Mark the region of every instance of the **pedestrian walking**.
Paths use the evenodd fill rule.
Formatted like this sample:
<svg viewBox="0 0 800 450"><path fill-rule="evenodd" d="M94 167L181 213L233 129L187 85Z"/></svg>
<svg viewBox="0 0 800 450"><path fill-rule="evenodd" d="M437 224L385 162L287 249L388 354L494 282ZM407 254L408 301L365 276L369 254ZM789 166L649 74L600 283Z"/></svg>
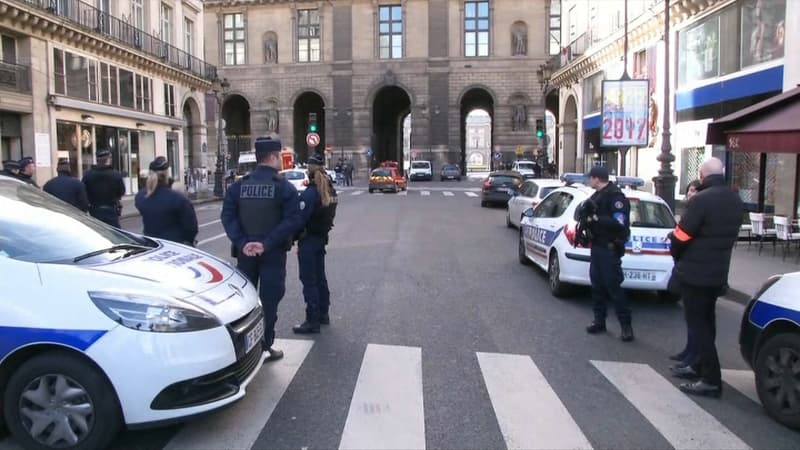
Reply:
<svg viewBox="0 0 800 450"><path fill-rule="evenodd" d="M301 334L319 333L321 324L329 324L330 295L325 270L325 247L328 243L329 233L333 226L338 202L337 193L324 169L324 157L315 154L307 160L310 180L308 188L301 194L300 208L304 226L298 236L298 252L299 278L303 285L303 294L306 305L306 320L293 328L294 333Z"/></svg>
<svg viewBox="0 0 800 450"><path fill-rule="evenodd" d="M675 275L680 284L688 330L692 338L697 354L694 362L681 370L672 370L673 375L694 381L681 384L680 389L688 394L715 397L719 397L722 392L721 371L715 343L716 333L715 309L717 298L724 293L727 285L732 250L738 236L744 213L744 205L739 196L728 187L724 178L724 166L721 160L710 157L700 168L701 185L697 194L693 197L679 223L670 235L672 254L676 261Z"/></svg>
<svg viewBox="0 0 800 450"><path fill-rule="evenodd" d="M97 164L85 173L82 181L86 187L89 204L89 214L99 220L115 227L120 228L119 218L122 210L121 199L125 194L126 189L121 173L111 167L111 152L107 150L97 150Z"/></svg>
<svg viewBox="0 0 800 450"><path fill-rule="evenodd" d="M12 160L3 161L3 169L0 173L1 174L15 179L19 179L19 168L20 166L18 161Z"/></svg>
<svg viewBox="0 0 800 450"><path fill-rule="evenodd" d="M591 231L590 276L594 306L594 321L585 329L589 334L596 334L606 331L607 304L612 301L620 324L622 341L627 342L634 340L631 315L626 296L621 286L624 280L621 263L625 250L625 244L630 234L630 223L629 219L630 209L629 201L618 187L609 180L609 171L606 167L594 166L588 174L589 184L596 191L587 201L594 206L592 212L585 217L586 227Z"/></svg>
<svg viewBox="0 0 800 450"><path fill-rule="evenodd" d="M169 175L169 163L165 157L159 156L150 163L148 176L145 189L138 192L135 198L135 205L141 216L143 224L143 234L149 236L194 246L195 240L198 233L198 226L196 214L191 202L186 196L171 189L172 180Z"/></svg>
<svg viewBox="0 0 800 450"><path fill-rule="evenodd" d="M275 135L255 139L256 169L231 185L225 195L221 218L226 233L232 244L232 252L237 259L237 267L258 289L263 309L265 328L263 351L270 353L266 361L274 361L283 357L283 352L273 348L278 305L285 294L286 254L291 248L293 238L302 225L299 196L293 185L277 172L281 169L280 151L282 147L280 139Z"/></svg>
<svg viewBox="0 0 800 450"><path fill-rule="evenodd" d="M43 187L44 191L75 207L84 212L88 212L89 208L89 204L85 185L79 180L72 176L70 160L64 158L60 158L57 164L57 176L49 180Z"/></svg>
<svg viewBox="0 0 800 450"><path fill-rule="evenodd" d="M33 158L29 157L23 157L19 162L19 171L18 178L26 183L38 188L39 187L33 178L35 166Z"/></svg>
<svg viewBox="0 0 800 450"><path fill-rule="evenodd" d="M353 180L353 173L354 169L352 161L348 160L346 160L344 168L345 184L345 186L352 186Z"/></svg>

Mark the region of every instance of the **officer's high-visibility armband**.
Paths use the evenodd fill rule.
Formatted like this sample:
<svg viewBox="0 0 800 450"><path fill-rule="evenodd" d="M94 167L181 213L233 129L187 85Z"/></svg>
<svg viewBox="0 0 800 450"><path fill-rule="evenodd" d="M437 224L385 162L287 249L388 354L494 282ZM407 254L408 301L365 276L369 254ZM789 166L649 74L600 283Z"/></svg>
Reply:
<svg viewBox="0 0 800 450"><path fill-rule="evenodd" d="M690 235L678 225L678 227L677 225L673 231L674 238L682 242L687 242L691 240L692 236Z"/></svg>

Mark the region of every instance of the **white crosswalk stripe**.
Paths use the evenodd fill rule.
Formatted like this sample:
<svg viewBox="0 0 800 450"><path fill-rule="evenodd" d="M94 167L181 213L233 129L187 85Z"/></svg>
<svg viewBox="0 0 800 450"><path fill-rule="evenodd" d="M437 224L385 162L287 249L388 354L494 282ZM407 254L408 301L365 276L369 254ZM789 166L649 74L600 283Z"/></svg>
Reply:
<svg viewBox="0 0 800 450"><path fill-rule="evenodd" d="M408 191L402 191L397 194L399 196L406 196L408 195Z"/></svg>
<svg viewBox="0 0 800 450"><path fill-rule="evenodd" d="M443 194L446 197L452 197L454 196L453 192L448 191L444 191Z"/></svg>
<svg viewBox="0 0 800 450"><path fill-rule="evenodd" d="M421 196L430 196L430 191L421 191Z"/></svg>
<svg viewBox="0 0 800 450"><path fill-rule="evenodd" d="M349 195L353 196L356 196L361 195L365 193L365 191L357 190L359 191L354 191Z"/></svg>
<svg viewBox="0 0 800 450"><path fill-rule="evenodd" d="M467 197L471 197L474 198L478 197L478 194L473 192L465 192L465 194Z"/></svg>

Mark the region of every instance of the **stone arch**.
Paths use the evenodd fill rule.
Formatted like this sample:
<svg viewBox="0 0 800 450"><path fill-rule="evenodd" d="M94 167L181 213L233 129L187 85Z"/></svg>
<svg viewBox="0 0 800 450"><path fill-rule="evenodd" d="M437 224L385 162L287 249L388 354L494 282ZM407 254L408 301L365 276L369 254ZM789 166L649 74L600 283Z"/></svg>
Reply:
<svg viewBox="0 0 800 450"><path fill-rule="evenodd" d="M510 32L511 38L510 40L511 44L511 56L526 56L528 53L528 27L525 21L516 21L511 26Z"/></svg>
<svg viewBox="0 0 800 450"><path fill-rule="evenodd" d="M364 107L371 110L377 95L383 88L395 86L403 90L410 100L412 107L416 104L416 97L410 88L405 84L394 79L387 79L388 77L384 76L384 79L374 84L369 90L365 100Z"/></svg>
<svg viewBox="0 0 800 450"><path fill-rule="evenodd" d="M317 95L321 98L324 105L328 105L330 104L327 97L323 92L316 88L310 87L306 87L297 90L292 96L288 104L293 107L301 96L309 93L313 93Z"/></svg>
<svg viewBox="0 0 800 450"><path fill-rule="evenodd" d="M238 93L231 93L226 96L222 106L222 117L225 121L225 126L224 130L226 135L228 151L230 155L230 161L238 161L239 153L251 151L251 136L252 132L251 119L251 104L246 97Z"/></svg>
<svg viewBox="0 0 800 450"><path fill-rule="evenodd" d="M473 155L467 155L467 120L471 113L476 110L484 110L489 116L488 131L488 135L485 140L488 144L488 148L483 149L481 159L488 162L490 170L495 168L496 164L492 158L492 148L494 140L495 118L497 105L496 98L491 90L486 87L478 85L472 85L460 93L458 100L458 105L460 113L459 123L462 170L465 170L468 162L472 159Z"/></svg>
<svg viewBox="0 0 800 450"><path fill-rule="evenodd" d="M574 94L569 94L565 102L563 120L561 124L561 135L563 139L561 165L561 172L574 172L578 171L578 142L577 138L578 132L578 113L577 100Z"/></svg>
<svg viewBox="0 0 800 450"><path fill-rule="evenodd" d="M491 98L492 102L491 101L492 105L498 105L497 97L493 90L484 84L476 83L477 84L472 84L462 89L457 98L457 104L462 104L465 96L472 91L479 90L485 91Z"/></svg>
<svg viewBox="0 0 800 450"><path fill-rule="evenodd" d="M204 156L201 152L201 147L203 142L204 130L203 118L197 101L192 95L185 95L181 102L182 107L181 109L184 122L183 133L183 147L182 151L183 159L183 170L189 170L207 165Z"/></svg>

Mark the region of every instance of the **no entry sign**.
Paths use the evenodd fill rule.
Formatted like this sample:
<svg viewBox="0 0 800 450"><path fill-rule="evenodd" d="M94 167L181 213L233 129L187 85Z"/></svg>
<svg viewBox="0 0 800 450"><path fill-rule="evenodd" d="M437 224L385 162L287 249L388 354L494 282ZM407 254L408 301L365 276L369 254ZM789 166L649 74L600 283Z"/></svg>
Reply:
<svg viewBox="0 0 800 450"><path fill-rule="evenodd" d="M320 142L320 136L316 133L308 133L306 137L306 142L308 146L312 147L316 147Z"/></svg>

